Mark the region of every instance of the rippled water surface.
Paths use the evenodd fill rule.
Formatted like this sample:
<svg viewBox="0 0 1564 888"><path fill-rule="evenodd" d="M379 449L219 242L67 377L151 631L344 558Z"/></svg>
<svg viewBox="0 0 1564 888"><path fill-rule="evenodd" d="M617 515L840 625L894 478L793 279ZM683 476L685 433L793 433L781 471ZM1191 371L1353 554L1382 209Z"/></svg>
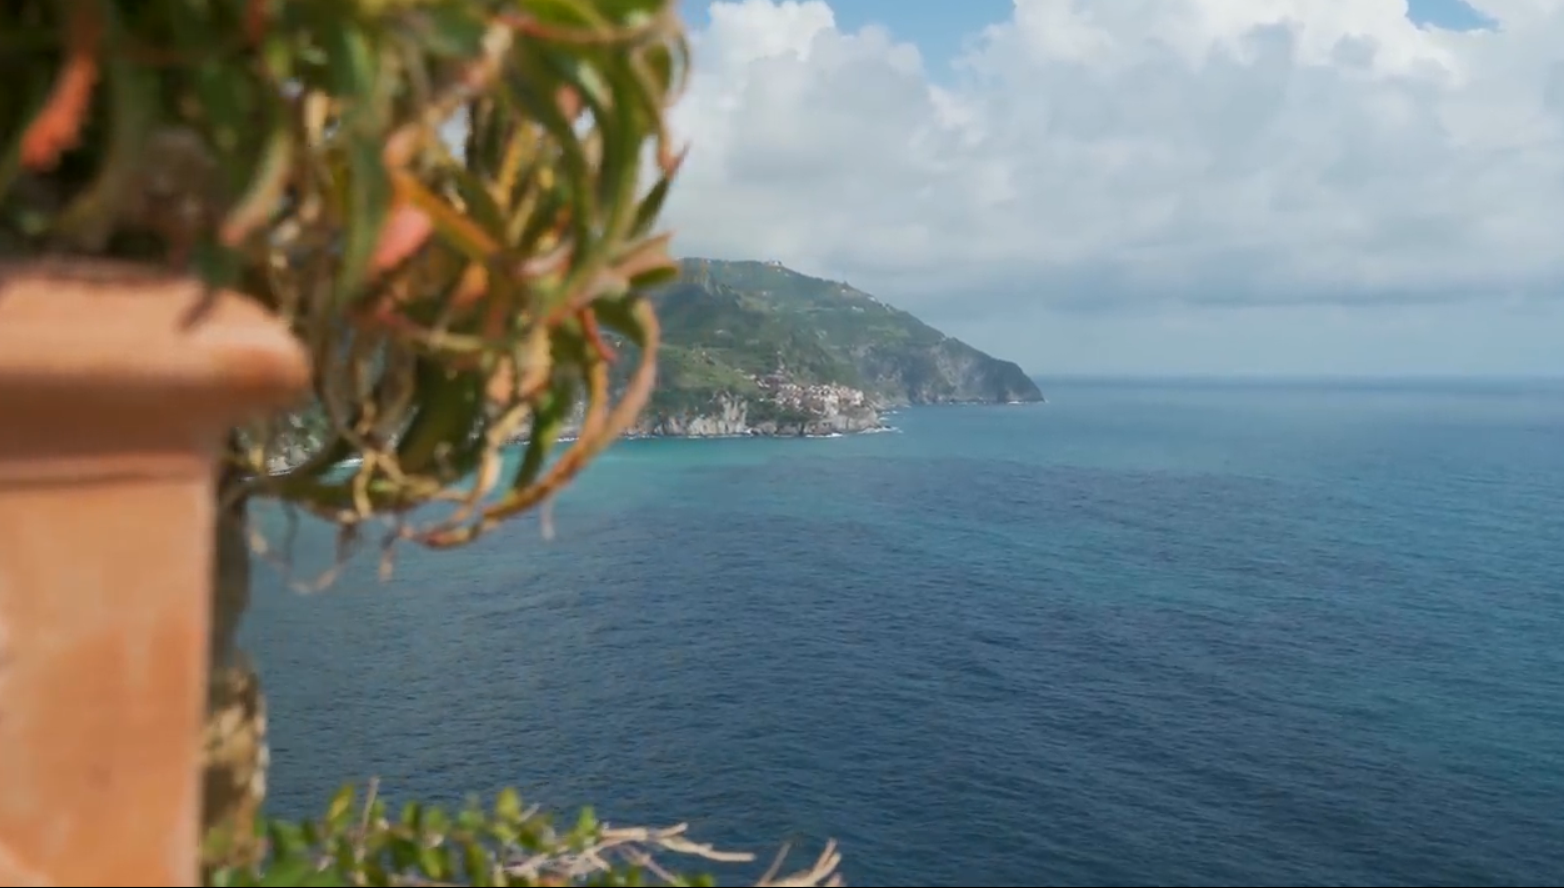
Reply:
<svg viewBox="0 0 1564 888"><path fill-rule="evenodd" d="M338 782L379 774L390 793L452 798L515 783L534 799L566 810L590 803L612 821L690 822L697 836L764 852L787 840L812 850L827 835L841 839L854 885L1447 885L1554 884L1564 876L1564 387L1544 385L1147 385L1071 382L1047 386L1047 406L917 408L894 417L900 433L811 441L649 441L618 445L557 505L552 543L527 519L464 551L402 553L394 581L378 584L369 558L323 596L295 596L264 568L246 635L272 693L274 806L285 813L318 808Z"/></svg>

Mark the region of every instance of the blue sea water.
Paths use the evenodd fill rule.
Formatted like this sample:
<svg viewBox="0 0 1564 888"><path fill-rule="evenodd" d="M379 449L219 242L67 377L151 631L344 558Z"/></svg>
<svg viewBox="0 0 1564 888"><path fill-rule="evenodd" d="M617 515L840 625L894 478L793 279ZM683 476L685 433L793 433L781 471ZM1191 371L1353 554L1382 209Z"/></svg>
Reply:
<svg viewBox="0 0 1564 888"><path fill-rule="evenodd" d="M325 594L298 596L263 567L246 637L271 691L274 811L314 812L341 781L379 775L388 792L453 799L515 783L533 800L567 811L588 803L613 822L691 823L694 836L766 855L787 840L803 853L840 839L850 885L1517 885L1564 880L1564 386L1556 384L1164 384L1071 381L1048 384L1046 406L912 408L893 417L900 432L826 440L628 441L611 450L556 506L552 542L530 518L458 552L403 551L393 581L380 584L367 557Z"/></svg>

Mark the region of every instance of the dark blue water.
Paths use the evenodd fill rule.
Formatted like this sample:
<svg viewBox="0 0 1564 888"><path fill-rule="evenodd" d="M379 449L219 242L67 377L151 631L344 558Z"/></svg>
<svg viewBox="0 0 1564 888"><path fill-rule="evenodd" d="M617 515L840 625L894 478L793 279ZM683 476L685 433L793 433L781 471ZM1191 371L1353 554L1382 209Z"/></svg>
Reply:
<svg viewBox="0 0 1564 888"><path fill-rule="evenodd" d="M588 803L616 822L691 823L696 836L765 854L786 840L813 851L825 836L841 840L852 885L1555 885L1564 875L1564 386L1050 384L1046 407L913 409L894 418L902 433L816 441L633 442L614 448L558 506L553 543L529 519L455 554L404 550L394 582L375 583L371 558L322 596L287 594L267 570L247 635L271 688L277 811L317 810L338 782L378 774L392 793L450 798L514 783L535 800L566 811Z"/></svg>

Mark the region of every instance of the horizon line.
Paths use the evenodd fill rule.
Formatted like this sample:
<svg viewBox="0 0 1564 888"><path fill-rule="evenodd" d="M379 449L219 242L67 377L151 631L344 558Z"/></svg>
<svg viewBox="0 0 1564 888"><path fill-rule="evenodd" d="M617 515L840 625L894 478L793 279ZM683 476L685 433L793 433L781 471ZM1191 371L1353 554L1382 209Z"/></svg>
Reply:
<svg viewBox="0 0 1564 888"><path fill-rule="evenodd" d="M1564 383L1564 372L1523 374L1519 373L1420 373L1416 372L1394 373L1236 373L1218 372L1196 373L1185 372L1175 373L1137 372L1129 373L1091 372L1028 372L1027 376L1034 380L1103 382L1249 382L1256 383L1279 382L1363 382L1424 383L1452 382L1473 383Z"/></svg>

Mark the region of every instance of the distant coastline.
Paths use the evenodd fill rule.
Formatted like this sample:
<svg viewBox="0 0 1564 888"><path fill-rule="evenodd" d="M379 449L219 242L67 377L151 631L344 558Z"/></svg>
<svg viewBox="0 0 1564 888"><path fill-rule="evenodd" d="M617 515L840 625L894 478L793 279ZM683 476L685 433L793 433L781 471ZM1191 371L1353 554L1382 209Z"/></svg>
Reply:
<svg viewBox="0 0 1564 888"><path fill-rule="evenodd" d="M816 431L804 430L780 431L774 428L760 428L746 427L741 430L728 432L672 432L658 429L667 427L653 423L650 428L644 420L621 436L621 440L631 441L664 440L707 440L784 439L819 440L901 432L900 428L886 420L908 408L953 407L993 407L1036 406L1047 404L1047 399L1035 401L948 401L891 405L875 411L873 423L845 429ZM268 458L268 472L272 474L287 472L302 464L322 446L322 441L314 435L292 438ZM556 440L563 443L576 441L580 425L573 422ZM525 446L531 438L522 433L510 439L504 444L508 448ZM359 458L355 457L337 463L338 467L359 464Z"/></svg>

